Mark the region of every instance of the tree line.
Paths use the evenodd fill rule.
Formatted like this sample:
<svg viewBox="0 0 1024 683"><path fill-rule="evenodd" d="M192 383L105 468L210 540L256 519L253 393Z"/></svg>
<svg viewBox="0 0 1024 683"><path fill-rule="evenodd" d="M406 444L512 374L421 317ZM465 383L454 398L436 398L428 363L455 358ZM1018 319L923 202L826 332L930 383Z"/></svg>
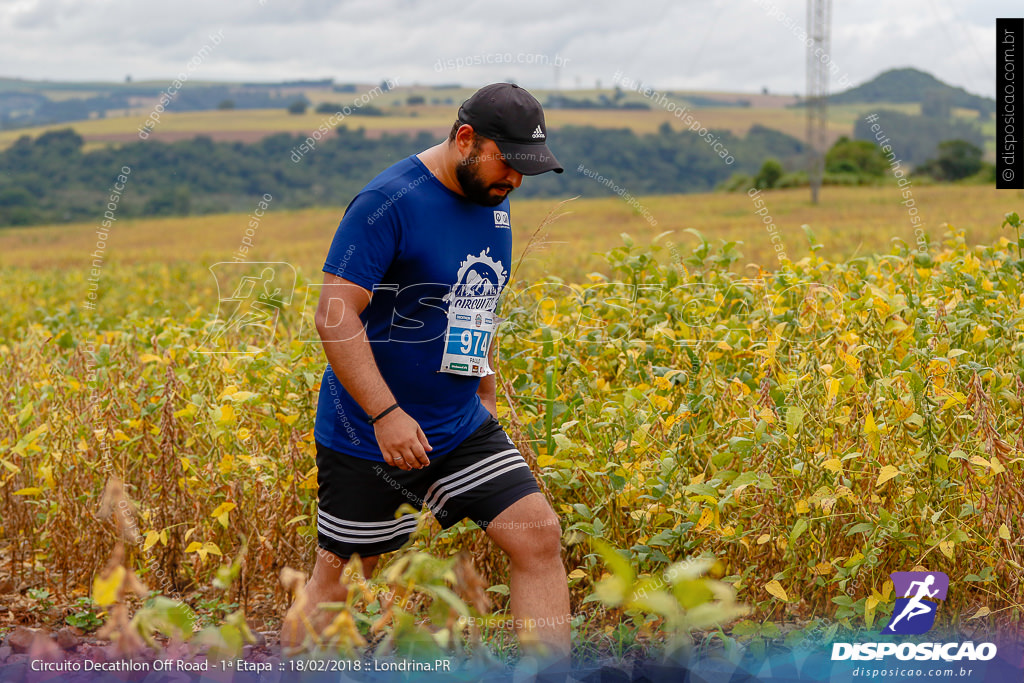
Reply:
<svg viewBox="0 0 1024 683"><path fill-rule="evenodd" d="M368 137L364 130L342 126L307 153L293 154L306 140L302 135L276 134L255 143L216 142L205 136L171 143L149 140L85 151L83 139L71 129L47 132L34 139L25 135L0 154L0 226L89 221L102 214L111 180L126 166L131 168L131 180L118 209L120 218L248 211L254 200L269 192L275 197L274 209L294 209L320 205L346 205L365 183L390 164L435 144L438 139L425 132ZM626 128L563 127L554 132L551 143L566 172L527 179L516 192L517 197L611 196L613 184L634 196L805 185L806 145L791 136L756 124L742 137L724 130L702 135L664 123L655 133L638 134ZM980 136L970 127L955 123L921 125L920 118L882 111L886 131L901 147L902 159L942 181L964 177L964 157L971 174L981 168ZM828 181L846 184L877 183L889 165L858 121L855 141L841 140L827 158ZM938 143L947 138L965 139L966 144L940 147ZM598 175L611 183L595 181Z"/></svg>
<svg viewBox="0 0 1024 683"><path fill-rule="evenodd" d="M24 136L0 154L0 226L87 221L102 214L110 182L124 165L133 170L118 211L121 218L245 211L257 197L269 192L275 197L275 209L292 209L320 205L346 205L365 183L390 164L435 144L438 140L427 132L367 137L365 130L342 127L295 163L290 153L306 140L302 135L276 134L255 143L216 142L205 136L171 143L149 140L85 151L83 139L71 129L47 132L34 139ZM566 172L527 179L516 192L516 197L610 196L609 188L577 170L581 167L598 172L635 195L709 191L737 170L753 172L767 156L794 162L803 152L803 143L777 131L755 125L745 137L717 131L718 140L736 160L727 165L707 141L693 132L674 130L666 123L654 134L637 134L629 129L561 128L551 142Z"/></svg>

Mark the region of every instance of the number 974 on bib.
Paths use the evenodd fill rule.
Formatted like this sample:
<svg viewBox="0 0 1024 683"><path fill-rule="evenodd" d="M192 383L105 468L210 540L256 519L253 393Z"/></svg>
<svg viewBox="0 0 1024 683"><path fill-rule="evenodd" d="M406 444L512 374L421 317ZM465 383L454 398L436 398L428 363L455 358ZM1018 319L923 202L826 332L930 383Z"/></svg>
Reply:
<svg viewBox="0 0 1024 683"><path fill-rule="evenodd" d="M487 361L488 352L492 335L492 330L477 328L465 328L452 325L448 329L447 342L442 362L441 371L464 375L482 377L492 374Z"/></svg>

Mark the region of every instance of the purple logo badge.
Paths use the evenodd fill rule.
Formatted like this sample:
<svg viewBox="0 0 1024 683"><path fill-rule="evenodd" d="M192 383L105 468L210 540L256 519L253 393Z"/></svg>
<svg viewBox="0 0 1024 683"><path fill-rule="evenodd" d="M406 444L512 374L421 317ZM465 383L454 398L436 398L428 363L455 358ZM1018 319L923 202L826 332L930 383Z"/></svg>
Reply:
<svg viewBox="0 0 1024 683"><path fill-rule="evenodd" d="M882 632L908 635L925 634L934 623L938 602L946 598L949 582L948 576L941 572L895 572L891 574L897 598L892 617Z"/></svg>

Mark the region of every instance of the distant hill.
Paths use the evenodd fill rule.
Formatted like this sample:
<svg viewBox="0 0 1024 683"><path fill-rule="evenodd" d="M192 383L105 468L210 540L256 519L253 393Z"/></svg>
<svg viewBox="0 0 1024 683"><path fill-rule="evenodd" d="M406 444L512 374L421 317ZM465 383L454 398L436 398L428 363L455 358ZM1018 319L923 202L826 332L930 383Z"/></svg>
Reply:
<svg viewBox="0 0 1024 683"><path fill-rule="evenodd" d="M892 103L920 103L925 108L937 106L956 107L976 110L981 115L986 117L994 113L996 103L993 99L971 94L962 88L950 86L927 73L913 68L892 69L882 73L870 81L846 91L828 97L831 104Z"/></svg>

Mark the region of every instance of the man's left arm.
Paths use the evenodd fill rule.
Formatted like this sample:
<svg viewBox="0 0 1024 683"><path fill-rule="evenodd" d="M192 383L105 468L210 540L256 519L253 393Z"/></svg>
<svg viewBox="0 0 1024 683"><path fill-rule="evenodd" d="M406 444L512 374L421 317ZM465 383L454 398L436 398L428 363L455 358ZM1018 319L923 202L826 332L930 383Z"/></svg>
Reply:
<svg viewBox="0 0 1024 683"><path fill-rule="evenodd" d="M481 378L477 393L483 405L495 418L497 417L496 402L496 383L497 371L495 367L495 363L494 352L496 344L496 340L493 341L488 352L488 365L495 373Z"/></svg>

